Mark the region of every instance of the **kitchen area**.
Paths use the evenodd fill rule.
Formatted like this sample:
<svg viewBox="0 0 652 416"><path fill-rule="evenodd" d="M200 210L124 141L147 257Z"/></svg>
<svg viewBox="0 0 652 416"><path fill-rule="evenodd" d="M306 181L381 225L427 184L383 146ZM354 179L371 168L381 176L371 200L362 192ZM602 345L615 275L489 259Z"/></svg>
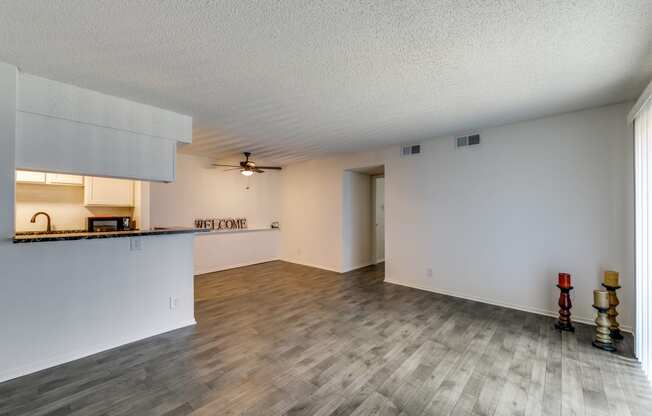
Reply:
<svg viewBox="0 0 652 416"><path fill-rule="evenodd" d="M34 171L16 170L15 235L12 242L20 243L117 237L135 237L153 235L203 232L206 230L196 230L191 227L149 227L149 182L136 180L76 175Z"/></svg>
<svg viewBox="0 0 652 416"><path fill-rule="evenodd" d="M54 173L16 170L16 203L15 207L16 225L16 243L26 236L68 233L123 231L138 230L142 220L141 181Z"/></svg>

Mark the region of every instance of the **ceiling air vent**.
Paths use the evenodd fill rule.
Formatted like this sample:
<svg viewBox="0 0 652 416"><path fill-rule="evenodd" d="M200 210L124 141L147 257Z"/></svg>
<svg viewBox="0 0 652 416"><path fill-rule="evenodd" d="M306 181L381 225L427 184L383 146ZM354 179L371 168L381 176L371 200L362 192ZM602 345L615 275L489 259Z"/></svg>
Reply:
<svg viewBox="0 0 652 416"><path fill-rule="evenodd" d="M413 145L403 145L401 149L401 156L407 156L411 155L420 154L421 152L421 145L417 144Z"/></svg>
<svg viewBox="0 0 652 416"><path fill-rule="evenodd" d="M473 135L457 137L456 140L456 147L461 147L479 145L480 143L480 135L478 134L473 134Z"/></svg>

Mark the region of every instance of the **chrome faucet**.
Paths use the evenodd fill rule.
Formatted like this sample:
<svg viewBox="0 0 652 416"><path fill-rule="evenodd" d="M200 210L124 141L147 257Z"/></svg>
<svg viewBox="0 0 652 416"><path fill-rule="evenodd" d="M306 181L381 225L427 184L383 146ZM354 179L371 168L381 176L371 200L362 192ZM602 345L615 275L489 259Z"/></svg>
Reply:
<svg viewBox="0 0 652 416"><path fill-rule="evenodd" d="M35 223L36 221L37 216L42 215L44 215L47 219L47 225L46 232L50 233L51 231L51 219L49 215L47 213L43 212L36 212L32 217L30 221L31 223Z"/></svg>

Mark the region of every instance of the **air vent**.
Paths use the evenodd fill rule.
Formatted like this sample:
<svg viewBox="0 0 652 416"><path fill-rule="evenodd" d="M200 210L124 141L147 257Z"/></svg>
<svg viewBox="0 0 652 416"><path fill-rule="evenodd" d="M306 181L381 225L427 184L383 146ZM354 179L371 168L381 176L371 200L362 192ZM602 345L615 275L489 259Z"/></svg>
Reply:
<svg viewBox="0 0 652 416"><path fill-rule="evenodd" d="M401 155L404 156L419 154L421 153L421 147L418 143L414 145L403 145L401 149Z"/></svg>
<svg viewBox="0 0 652 416"><path fill-rule="evenodd" d="M480 143L480 135L478 134L473 134L473 135L457 137L456 140L456 147L462 147L479 145Z"/></svg>

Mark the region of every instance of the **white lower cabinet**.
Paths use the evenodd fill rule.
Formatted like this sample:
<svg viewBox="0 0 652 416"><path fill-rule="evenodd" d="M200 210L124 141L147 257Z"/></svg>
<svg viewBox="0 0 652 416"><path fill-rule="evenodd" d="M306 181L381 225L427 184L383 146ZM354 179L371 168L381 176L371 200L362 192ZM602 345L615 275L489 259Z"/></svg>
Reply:
<svg viewBox="0 0 652 416"><path fill-rule="evenodd" d="M95 177L84 177L84 205L89 206L134 207L134 180L129 180Z"/></svg>

